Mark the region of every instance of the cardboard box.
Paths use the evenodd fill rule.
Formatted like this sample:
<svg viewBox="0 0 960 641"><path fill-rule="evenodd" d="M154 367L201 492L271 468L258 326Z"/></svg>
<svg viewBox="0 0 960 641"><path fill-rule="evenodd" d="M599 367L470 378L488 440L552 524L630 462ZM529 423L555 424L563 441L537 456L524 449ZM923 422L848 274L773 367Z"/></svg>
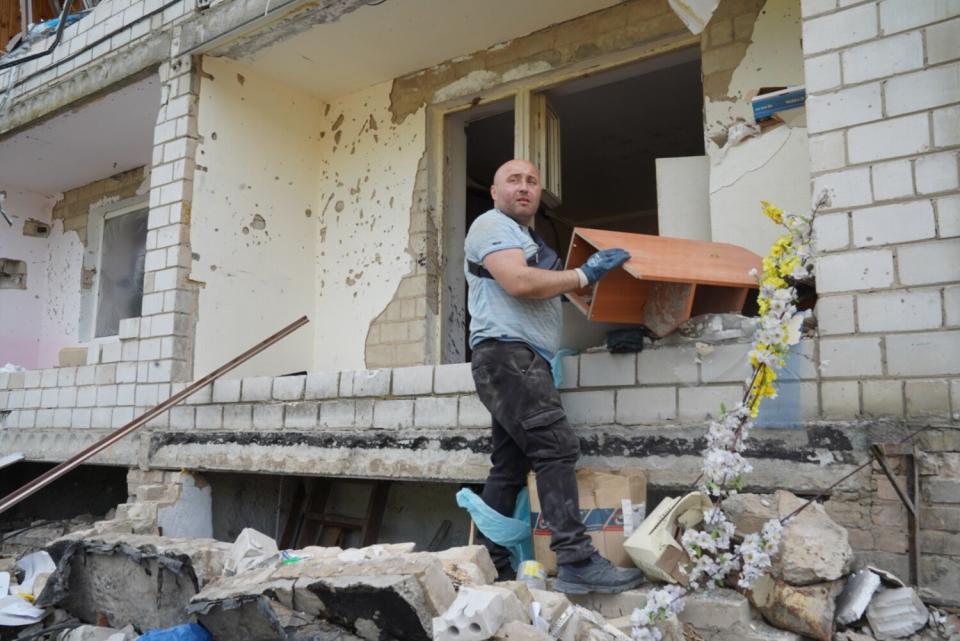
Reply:
<svg viewBox="0 0 960 641"><path fill-rule="evenodd" d="M634 567L633 561L623 548L624 541L643 520L646 500L646 472L638 469L629 469L618 471L597 471L582 469L577 471L577 479L581 516L587 527L587 532L598 551L615 565L623 567ZM537 492L535 474L528 475L528 484L535 559L543 564L549 574L556 574L556 556L550 549L552 533L543 517Z"/></svg>
<svg viewBox="0 0 960 641"><path fill-rule="evenodd" d="M711 507L711 501L707 496L698 492L694 492L678 498L665 497L627 539L623 547L635 564L650 578L671 583L677 583L686 586L687 578L682 568L691 561L678 541L680 533L688 529L696 527L703 521L704 512Z"/></svg>

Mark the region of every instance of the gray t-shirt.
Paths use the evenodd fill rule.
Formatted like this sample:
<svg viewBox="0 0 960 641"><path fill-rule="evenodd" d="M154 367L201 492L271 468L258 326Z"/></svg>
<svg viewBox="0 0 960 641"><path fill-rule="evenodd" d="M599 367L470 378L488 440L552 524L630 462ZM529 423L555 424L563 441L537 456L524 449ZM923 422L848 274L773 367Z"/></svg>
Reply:
<svg viewBox="0 0 960 641"><path fill-rule="evenodd" d="M469 341L472 348L485 339L525 342L549 362L558 349L562 326L561 300L559 296L545 300L522 299L510 295L493 278L482 278L469 272L467 260L481 265L488 254L502 250L520 248L527 259L536 254L538 248L528 229L495 208L479 216L470 227L465 240L465 259L464 270L469 287L468 305L471 316Z"/></svg>

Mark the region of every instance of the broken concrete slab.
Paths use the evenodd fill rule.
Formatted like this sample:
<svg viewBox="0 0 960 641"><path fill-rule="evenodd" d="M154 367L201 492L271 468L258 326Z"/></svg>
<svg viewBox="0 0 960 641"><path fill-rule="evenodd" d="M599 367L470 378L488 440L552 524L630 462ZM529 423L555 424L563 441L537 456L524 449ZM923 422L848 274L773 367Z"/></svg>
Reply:
<svg viewBox="0 0 960 641"><path fill-rule="evenodd" d="M276 541L272 538L252 528L244 528L237 537L231 547L225 568L226 574L239 574L265 563L270 559L278 556L279 552Z"/></svg>
<svg viewBox="0 0 960 641"><path fill-rule="evenodd" d="M913 588L899 588L882 590L874 595L866 611L866 617L874 636L878 641L906 637L920 630L927 624L929 617L929 612Z"/></svg>
<svg viewBox="0 0 960 641"><path fill-rule="evenodd" d="M727 629L737 625L749 625L752 618L749 601L746 597L732 589L714 589L695 593L684 598L684 607L678 616L680 622L692 625L697 631Z"/></svg>
<svg viewBox="0 0 960 641"><path fill-rule="evenodd" d="M546 633L541 631L529 623L525 623L518 621L511 621L502 626L492 638L493 641L552 641L551 637Z"/></svg>
<svg viewBox="0 0 960 641"><path fill-rule="evenodd" d="M523 605L514 593L506 588L491 586L484 586L480 588L463 587L451 605L442 615L433 619L433 641L482 641L491 637L506 623L514 621L530 623Z"/></svg>
<svg viewBox="0 0 960 641"><path fill-rule="evenodd" d="M53 543L48 549L57 562L57 569L36 601L39 607L60 606L83 621L98 621L102 615L111 627L120 628L131 624L140 629L166 628L183 622L188 602L204 585L222 574L230 544L210 539L171 539L163 537L136 535L107 535L94 539L77 538L70 535Z"/></svg>
<svg viewBox="0 0 960 641"><path fill-rule="evenodd" d="M498 574L486 547L481 545L472 545L451 548L434 553L442 562L446 571L455 576L463 575L471 579L476 579L482 577L482 583L489 584L496 581Z"/></svg>
<svg viewBox="0 0 960 641"><path fill-rule="evenodd" d="M750 600L768 622L777 627L786 630L822 641L831 641L835 631L834 623L835 599L843 587L843 581L837 581L805 586L796 586L765 575L753 583Z"/></svg>
<svg viewBox="0 0 960 641"><path fill-rule="evenodd" d="M855 573L848 578L843 590L837 598L836 605L836 622L841 625L848 625L858 620L862 617L874 594L880 586L881 581L879 576L868 569L864 569Z"/></svg>
<svg viewBox="0 0 960 641"><path fill-rule="evenodd" d="M277 595L278 600L290 599L294 608L312 614L319 614L336 624L349 629L361 637L375 639L385 636L407 639L429 639L432 631L432 619L448 609L456 597L452 583L444 572L442 563L434 554L413 553L404 555L345 562L335 559L310 559L280 567L271 576L272 580L295 579L292 596Z"/></svg>
<svg viewBox="0 0 960 641"><path fill-rule="evenodd" d="M848 574L854 559L853 551L849 543L847 530L832 520L820 504L812 503L785 524L779 552L773 560L771 574L793 585L807 585L836 580ZM724 502L724 508L740 535L759 532L765 522L774 518L783 518L806 502L787 491L779 490L772 495L740 494L731 497Z"/></svg>

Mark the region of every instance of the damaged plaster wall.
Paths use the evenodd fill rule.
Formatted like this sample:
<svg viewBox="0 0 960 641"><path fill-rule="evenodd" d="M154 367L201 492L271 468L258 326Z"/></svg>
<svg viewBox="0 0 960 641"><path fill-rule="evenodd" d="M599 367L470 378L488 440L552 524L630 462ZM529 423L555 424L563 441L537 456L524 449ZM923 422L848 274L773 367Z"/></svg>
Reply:
<svg viewBox="0 0 960 641"><path fill-rule="evenodd" d="M264 76L231 59L204 58L198 112L198 126L202 141L198 149L191 226L192 265L190 278L200 283L198 319L196 333L194 371L197 378L300 316L309 315L314 322L314 269L316 214L316 182L321 102L315 97ZM297 332L230 373L230 377L280 374L311 369L314 365L314 333L308 329Z"/></svg>
<svg viewBox="0 0 960 641"><path fill-rule="evenodd" d="M12 288L0 289L0 325L3 329L0 333L0 365L11 363L30 369L46 366L40 356L42 334L38 331L45 316L48 284L48 266L50 259L50 245L56 238L59 245L63 237L62 225L58 225L56 232L49 237L24 236L24 226L30 218L50 224L55 199L38 193L6 188L6 197L3 204L4 210L13 222L12 228L0 220L0 257L24 261L26 265L26 289ZM56 343L62 343L55 335L46 337Z"/></svg>
<svg viewBox="0 0 960 641"><path fill-rule="evenodd" d="M364 368L368 328L398 292L402 277L413 270L414 258L408 252L410 215L419 162L425 150L425 109L421 108L397 125L391 118L391 83L387 82L335 100L323 108L321 125L317 245L317 294L314 331L317 337L318 364L322 370L344 370Z"/></svg>
<svg viewBox="0 0 960 641"><path fill-rule="evenodd" d="M787 210L804 213L809 207L809 160L806 125L803 110L793 110L783 115L788 122L768 129L761 135L723 149L727 128L739 121L754 122L748 93L765 86L802 85L804 81L799 0L725 0L711 21L703 45L705 144L711 162L710 183L710 201L712 240L742 245L763 256L780 232L778 227L760 216L759 200L768 200Z"/></svg>

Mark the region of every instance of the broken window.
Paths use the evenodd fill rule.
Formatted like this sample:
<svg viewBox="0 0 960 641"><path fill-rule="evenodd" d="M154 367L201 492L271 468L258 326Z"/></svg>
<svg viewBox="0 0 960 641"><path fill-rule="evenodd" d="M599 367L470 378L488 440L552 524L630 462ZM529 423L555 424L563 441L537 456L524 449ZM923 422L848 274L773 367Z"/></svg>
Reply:
<svg viewBox="0 0 960 641"><path fill-rule="evenodd" d="M26 285L27 267L25 261L7 258L0 258L0 289L26 289Z"/></svg>
<svg viewBox="0 0 960 641"><path fill-rule="evenodd" d="M141 208L131 211L124 209L109 213L104 217L98 269L98 290L96 302L96 324L95 337L113 336L118 333L120 319L141 316L148 209Z"/></svg>
<svg viewBox="0 0 960 641"><path fill-rule="evenodd" d="M462 269L464 236L473 220L493 205L488 192L497 166L515 156L529 159L540 168L543 195L536 221L537 232L566 260L574 227L651 234L697 237L691 226L706 226L704 240L709 240L709 199L703 129L703 92L699 48L690 48L558 82L524 86L508 97L479 103L465 110L447 114L444 129L444 154L447 164L444 176L445 242L443 363L469 361L467 295ZM567 347L583 347L600 341L610 326L588 325L565 312Z"/></svg>

